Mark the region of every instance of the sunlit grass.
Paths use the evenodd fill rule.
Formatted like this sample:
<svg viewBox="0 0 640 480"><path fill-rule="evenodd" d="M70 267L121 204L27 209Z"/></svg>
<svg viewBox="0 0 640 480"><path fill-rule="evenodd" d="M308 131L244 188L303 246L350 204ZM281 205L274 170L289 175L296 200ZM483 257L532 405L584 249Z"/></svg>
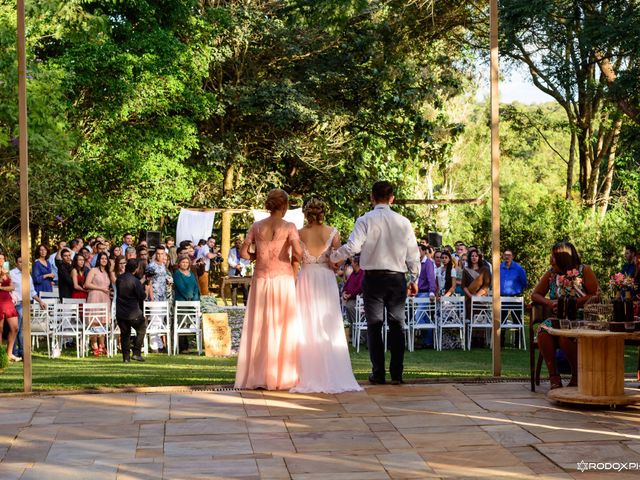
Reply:
<svg viewBox="0 0 640 480"><path fill-rule="evenodd" d="M33 359L33 389L39 391L152 386L226 385L232 384L235 376L236 358L214 358L192 355L168 356L164 354L150 354L145 363L122 364L121 357L107 358L92 357L77 359L72 352L67 352L59 359L48 359L45 352L35 352ZM426 349L405 353L405 378L475 377L492 376L492 358L490 348L476 348L470 351L453 350L437 351ZM526 378L529 374L529 353L523 350L504 349L502 353L502 376L509 378ZM22 391L22 364L12 364L0 376L0 392ZM368 351L364 347L359 353L351 352L352 364L357 380L366 380L370 369ZM625 372L636 372L638 347L627 347L625 354Z"/></svg>

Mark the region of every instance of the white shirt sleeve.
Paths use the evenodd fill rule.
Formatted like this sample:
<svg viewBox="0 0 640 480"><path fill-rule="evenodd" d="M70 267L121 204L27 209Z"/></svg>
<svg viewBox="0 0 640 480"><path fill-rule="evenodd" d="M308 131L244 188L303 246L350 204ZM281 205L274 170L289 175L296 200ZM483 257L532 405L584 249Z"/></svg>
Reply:
<svg viewBox="0 0 640 480"><path fill-rule="evenodd" d="M330 258L332 262L338 263L337 262L342 261L359 253L367 237L367 226L363 217L361 217L357 220L352 232L349 237L347 243L331 254Z"/></svg>
<svg viewBox="0 0 640 480"><path fill-rule="evenodd" d="M420 260L420 253L415 234L409 222L407 220L408 226L408 237L406 262L411 282L417 282L419 276L421 263Z"/></svg>
<svg viewBox="0 0 640 480"><path fill-rule="evenodd" d="M231 268L236 268L236 267L238 263L238 259L236 254L237 250L236 251L235 247L229 250L229 254L227 260L228 263Z"/></svg>

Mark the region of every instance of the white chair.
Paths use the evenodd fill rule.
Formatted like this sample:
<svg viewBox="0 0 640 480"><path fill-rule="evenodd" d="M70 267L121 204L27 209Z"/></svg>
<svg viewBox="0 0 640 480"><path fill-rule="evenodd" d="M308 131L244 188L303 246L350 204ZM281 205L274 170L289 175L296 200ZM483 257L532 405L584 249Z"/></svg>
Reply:
<svg viewBox="0 0 640 480"><path fill-rule="evenodd" d="M53 333L51 326L51 321L48 308L41 308L39 303L35 303L30 306L31 335L32 339L32 345L39 347L39 337L45 337L47 345L47 350L49 358L51 357L51 337Z"/></svg>
<svg viewBox="0 0 640 480"><path fill-rule="evenodd" d="M178 354L178 339L179 335L195 335L197 344L198 354L202 354L202 341L201 318L201 306L199 301L176 301L174 310L173 329L174 334L173 343L174 354Z"/></svg>
<svg viewBox="0 0 640 480"><path fill-rule="evenodd" d="M57 303L55 307L54 321L55 327L54 336L56 345L62 345L62 339L65 337L74 337L76 341L77 358L80 358L82 331L82 327L79 315L79 304L65 304Z"/></svg>
<svg viewBox="0 0 640 480"><path fill-rule="evenodd" d="M524 297L500 297L501 311L501 330L516 330L518 333L518 347L526 349L524 322Z"/></svg>
<svg viewBox="0 0 640 480"><path fill-rule="evenodd" d="M360 346L360 338L362 332L368 330L368 327L364 310L364 304L362 296L356 296L356 318L354 323L352 326L352 333L353 337L352 342L355 347L357 352L359 352Z"/></svg>
<svg viewBox="0 0 640 480"><path fill-rule="evenodd" d="M60 297L59 296L58 292L40 292L38 295L40 298L44 300L44 299L53 298L57 299Z"/></svg>
<svg viewBox="0 0 640 480"><path fill-rule="evenodd" d="M464 297L460 296L452 296L448 297L441 297L439 307L437 324L438 326L437 330L438 340L437 339L438 350L442 350L442 334L445 329L457 330L459 332L462 349L466 350L465 333L465 306Z"/></svg>
<svg viewBox="0 0 640 480"><path fill-rule="evenodd" d="M472 333L474 329L485 329L485 334L488 332L491 338L490 343L492 342L493 320L493 308L492 297L488 296L473 296L471 299L471 311L468 332L468 348L471 349Z"/></svg>
<svg viewBox="0 0 640 480"><path fill-rule="evenodd" d="M411 308L411 298L408 296L405 302L404 313L405 321L403 327L403 332L405 336L405 340L406 346L411 351L412 346L410 336L410 330L409 323ZM388 334L389 328L387 318L388 312L385 307L383 317L383 337L384 347L385 353L387 350L387 346Z"/></svg>
<svg viewBox="0 0 640 480"><path fill-rule="evenodd" d="M63 298L62 301L63 304L72 304L81 305L86 303L86 299L68 298Z"/></svg>
<svg viewBox="0 0 640 480"><path fill-rule="evenodd" d="M434 337L434 348L438 350L437 320L436 316L437 306L435 297L416 297L410 300L410 308L408 313L409 337L409 351L414 351L415 341L415 333L419 330L432 330Z"/></svg>
<svg viewBox="0 0 640 480"><path fill-rule="evenodd" d="M171 355L171 339L169 307L167 301L151 302L144 301L143 313L147 323L147 327L144 344L144 350L145 354L148 354L149 335L165 335L167 343L166 347L168 355Z"/></svg>
<svg viewBox="0 0 640 480"><path fill-rule="evenodd" d="M83 320L83 332L82 353L83 357L87 355L87 345L91 336L104 335L109 343L109 307L108 303L85 303L83 306L82 316ZM111 348L109 344L108 344L107 348Z"/></svg>

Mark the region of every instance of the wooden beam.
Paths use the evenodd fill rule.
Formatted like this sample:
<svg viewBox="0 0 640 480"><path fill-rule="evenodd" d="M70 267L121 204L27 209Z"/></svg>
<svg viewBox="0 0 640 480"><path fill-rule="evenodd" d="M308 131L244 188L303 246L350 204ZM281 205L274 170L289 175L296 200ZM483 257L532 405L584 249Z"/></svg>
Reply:
<svg viewBox="0 0 640 480"><path fill-rule="evenodd" d="M221 235L221 253L223 261L222 266L222 271L223 275L227 275L229 270L229 265L227 261L230 249L231 233L231 212L227 210L222 210Z"/></svg>
<svg viewBox="0 0 640 480"><path fill-rule="evenodd" d="M491 189L492 193L491 214L492 243L491 247L492 259L493 325L492 354L493 375L497 377L501 375L501 352L500 337L501 333L500 324L501 317L500 310L500 154L499 131L499 73L498 28L498 0L490 0L490 57L491 73L490 77L491 85L491 176L492 180Z"/></svg>
<svg viewBox="0 0 640 480"><path fill-rule="evenodd" d="M438 205L461 204L465 204L478 205L486 203L486 199L482 198L477 198L473 199L404 199L394 200L394 204L405 205Z"/></svg>
<svg viewBox="0 0 640 480"><path fill-rule="evenodd" d="M23 382L24 392L28 393L32 392L32 370L30 316L30 267L29 216L28 152L27 107L26 66L25 0L17 0L17 41L18 63L19 140L20 188L21 245L22 271L22 291L23 321L22 325L23 343Z"/></svg>

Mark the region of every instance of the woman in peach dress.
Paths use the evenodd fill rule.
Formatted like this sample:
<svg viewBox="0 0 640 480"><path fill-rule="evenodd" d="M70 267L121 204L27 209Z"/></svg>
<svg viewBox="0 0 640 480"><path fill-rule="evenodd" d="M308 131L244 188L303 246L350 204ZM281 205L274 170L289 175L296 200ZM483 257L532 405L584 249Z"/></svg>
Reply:
<svg viewBox="0 0 640 480"><path fill-rule="evenodd" d="M252 225L241 248L240 254L242 258L256 260L243 326L236 374L235 387L245 389L264 388L270 390L288 390L296 384L298 379L297 363L298 359L297 350L299 331L294 274L291 262L291 255L301 260L302 252L298 232L294 224L284 221L283 218L288 208L288 195L282 189L269 192L265 207L271 212L271 216ZM255 243L255 253L250 252L250 246Z"/></svg>

